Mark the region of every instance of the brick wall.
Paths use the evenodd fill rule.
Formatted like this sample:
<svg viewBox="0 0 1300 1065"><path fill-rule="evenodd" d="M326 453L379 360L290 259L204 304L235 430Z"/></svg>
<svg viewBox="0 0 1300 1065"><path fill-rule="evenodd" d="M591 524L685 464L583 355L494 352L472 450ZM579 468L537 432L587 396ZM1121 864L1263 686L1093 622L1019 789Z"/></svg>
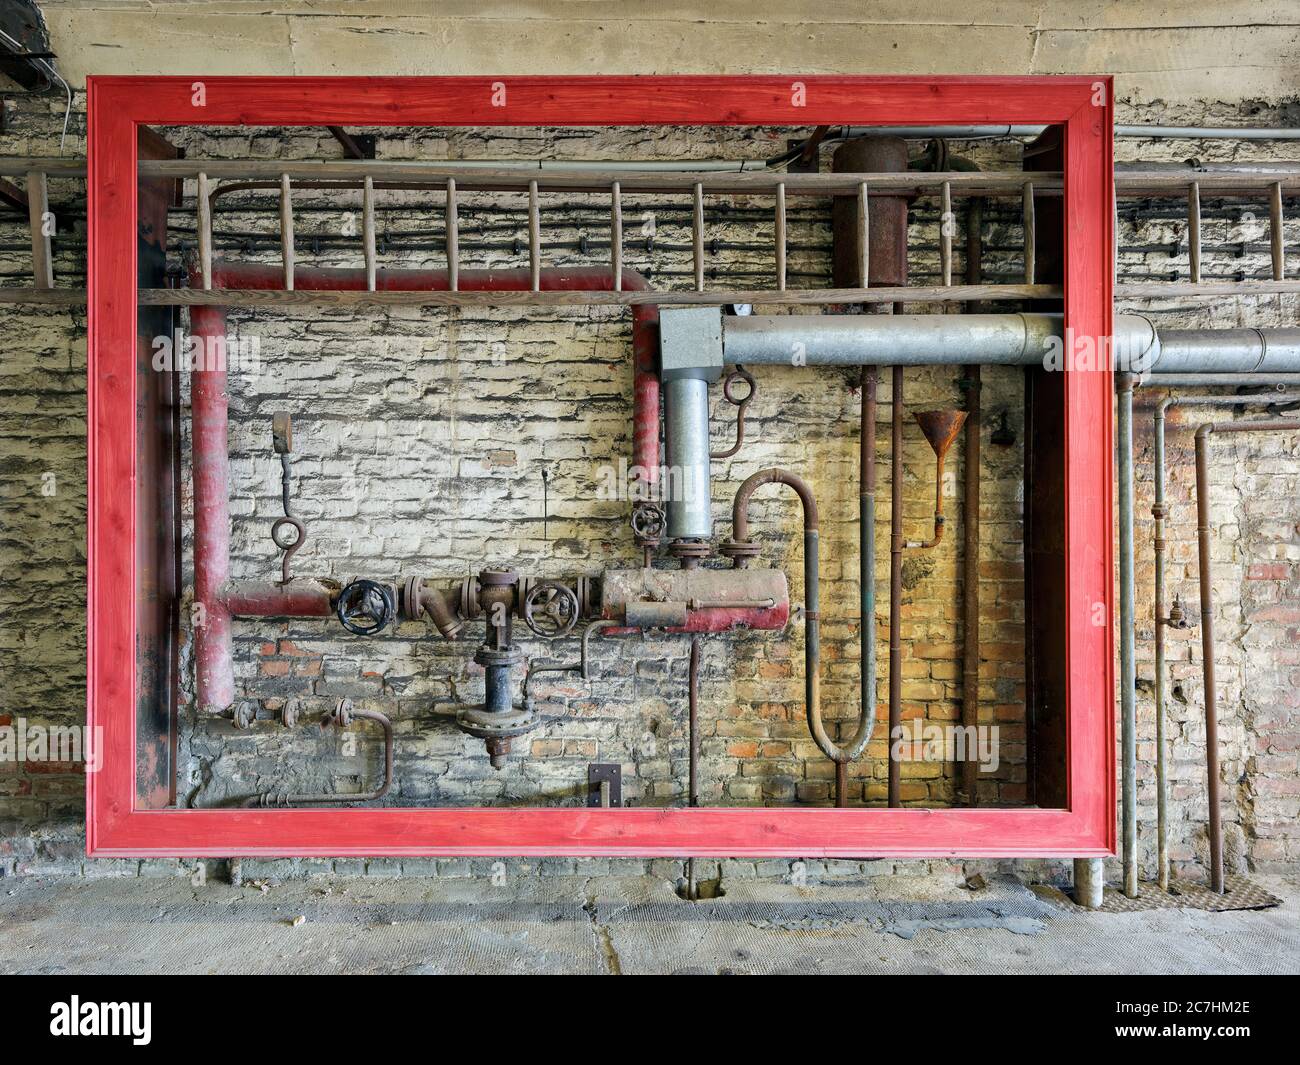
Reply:
<svg viewBox="0 0 1300 1065"><path fill-rule="evenodd" d="M279 511L279 467L269 447L270 413L288 409L295 417L294 500L310 531L293 571L317 576L461 576L498 562L544 576L572 576L634 561L624 504L596 498L601 468L629 453L629 322L618 309L232 313L231 325L260 342L262 372L231 387L233 575L267 579L279 571L267 530ZM681 802L685 778L685 640L655 636L597 648L597 679L540 684L548 723L521 743L504 772L491 771L480 743L454 730L449 707L482 693L472 637L451 645L414 624L375 640L345 637L334 623L237 623L237 684L261 716L246 733L184 709L178 795L190 807L227 803L267 789L350 791L366 788L379 768L377 747L361 725L349 740L313 721L344 695L392 715L397 733L395 804L578 803L590 760L621 762L626 800L643 806ZM0 669L0 716L75 724L84 706L84 314L2 308L8 346L0 367ZM1296 441L1248 437L1215 446L1223 763L1230 861L1260 869L1294 868L1300 849L1291 833L1298 807L1295 697L1300 533L1287 516L1300 466ZM733 489L753 470L779 464L811 479L823 514L824 697L830 716L852 726L858 684L857 419L856 372L762 367L745 450L715 466L714 501L720 536ZM703 801L732 804L829 802L832 769L808 738L802 707L802 628L705 640L702 687ZM980 786L984 801L1025 802L1020 372L992 367L984 371L980 722L1000 725L1002 766ZM960 717L961 457L951 454L948 537L935 554L908 558L904 604L904 717L944 723ZM784 132L517 131L426 136L381 134L381 158L763 156L783 148ZM0 871L11 872L172 873L177 863L86 862L80 855L81 777L74 767L0 766ZM1199 651L1195 634L1171 638L1173 858L1189 869L1204 857L1204 798ZM1138 574L1142 859L1154 858L1150 635L1150 410L1156 396L1143 391L1138 400ZM770 284L770 206L760 201L708 205L709 236L724 242L709 284ZM1121 278L1137 280L1186 270L1185 226L1176 204L1125 203L1121 210ZM662 287L689 287L688 215L680 203L654 198L627 203L626 218L655 217L654 245L628 240L626 261ZM1265 270L1267 206L1206 204L1204 234L1209 275ZM465 266L523 265L518 197L472 198L461 210ZM381 199L381 264L440 267L439 215L411 193ZM300 263L359 266L359 239L338 236L360 202L303 193L296 199ZM333 157L338 148L314 131L235 130L176 133L192 156ZM1170 591L1196 601L1189 434L1170 426ZM1293 297L1134 304L1166 325L1278 325L1295 321ZM595 198L562 211L544 201L547 266L602 262L606 206ZM766 561L789 573L795 602L802 602L798 509L791 498L765 490L752 511ZM272 219L243 195L226 200L216 219L218 253L245 261L277 262ZM800 203L791 208L792 276L815 285L828 275L829 209ZM55 154L61 116L42 100L10 100L6 154ZM61 223L55 267L62 285L83 281L82 190L61 182L53 192ZM905 514L912 533L925 529L932 503L932 455L909 418L905 446ZM1021 238L1014 205L988 207L984 233L987 277L1015 277ZM919 762L903 767L903 800L925 805L952 801L953 767ZM908 411L962 403L954 369L907 371ZM876 533L881 716L887 691L888 494L882 494ZM920 200L911 211L914 280L937 276L936 205ZM492 862L347 862L339 871L478 875ZM884 800L884 727L851 776L854 801ZM27 268L24 227L7 217L0 224L0 276L18 284ZM1192 113L1121 107L1120 121L1234 121L1213 104ZM988 165L1018 165L1017 144L955 145ZM1184 159L1188 145L1121 142L1121 151L1144 158ZM1199 157L1263 157L1271 147L1204 144ZM889 405L876 429L882 493L888 490ZM784 862L727 864L724 875L790 875ZM555 862L543 870L642 869L646 863ZM715 393L715 440L731 443L731 411ZM277 721L285 698L301 698L304 719L291 731ZM570 658L577 648L528 639L529 654ZM989 441L1004 412L1018 444L1000 448ZM851 863L809 863L809 875L864 870ZM328 861L269 865L283 875L327 868ZM192 218L176 214L172 239L193 242ZM1062 863L1016 863L1018 869L1059 877ZM549 508L543 537L541 469L549 471Z"/></svg>

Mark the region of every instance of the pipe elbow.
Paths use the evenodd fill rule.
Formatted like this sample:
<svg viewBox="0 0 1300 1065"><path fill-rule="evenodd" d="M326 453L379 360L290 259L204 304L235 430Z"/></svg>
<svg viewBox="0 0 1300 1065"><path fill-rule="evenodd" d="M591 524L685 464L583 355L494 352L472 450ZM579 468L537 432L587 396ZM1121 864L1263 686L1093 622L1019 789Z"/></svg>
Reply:
<svg viewBox="0 0 1300 1065"><path fill-rule="evenodd" d="M768 484L779 483L790 487L798 496L803 507L805 531L816 532L819 526L819 518L815 499L810 485L804 480L791 472L777 468L768 468L751 475L738 489L733 505L733 539L739 542L748 541L748 507L751 497L758 488Z"/></svg>

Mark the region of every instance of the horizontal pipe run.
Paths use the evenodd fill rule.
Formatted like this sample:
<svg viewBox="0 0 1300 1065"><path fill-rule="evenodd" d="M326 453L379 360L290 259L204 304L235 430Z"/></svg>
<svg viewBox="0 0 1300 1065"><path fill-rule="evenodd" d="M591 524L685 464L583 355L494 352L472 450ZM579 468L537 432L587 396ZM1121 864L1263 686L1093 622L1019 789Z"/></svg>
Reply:
<svg viewBox="0 0 1300 1065"><path fill-rule="evenodd" d="M250 798L243 803L243 807L276 806L296 806L330 804L347 804L376 801L384 797L391 788L394 775L394 734L391 720L381 712L366 709L350 707L336 723L344 726L358 719L374 722L381 727L384 739L384 769L382 781L373 789L367 792L355 794L341 793L285 793L267 792Z"/></svg>
<svg viewBox="0 0 1300 1065"><path fill-rule="evenodd" d="M727 363L750 365L862 365L1041 364L1050 356L1060 357L1064 349L1061 315L1016 313L952 315L760 315L723 317L724 356ZM1300 371L1300 328L1201 330L1160 330L1142 315L1122 314L1116 316L1111 351L1117 366L1156 376L1194 372L1274 374ZM1087 354L1076 340L1074 359Z"/></svg>
<svg viewBox="0 0 1300 1065"><path fill-rule="evenodd" d="M286 583L238 580L228 581L220 589L220 597L230 615L238 617L315 617L330 616L334 610L334 600L339 590L337 586L313 579L299 578Z"/></svg>

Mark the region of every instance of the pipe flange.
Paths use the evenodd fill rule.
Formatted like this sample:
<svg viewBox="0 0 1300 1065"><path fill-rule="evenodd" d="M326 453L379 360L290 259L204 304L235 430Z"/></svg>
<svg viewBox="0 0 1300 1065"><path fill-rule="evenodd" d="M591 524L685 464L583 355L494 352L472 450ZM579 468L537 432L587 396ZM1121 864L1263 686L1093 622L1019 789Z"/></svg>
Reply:
<svg viewBox="0 0 1300 1065"><path fill-rule="evenodd" d="M738 566L743 566L751 559L758 557L761 553L761 547L757 542L728 540L720 545L718 549L719 554L732 560Z"/></svg>
<svg viewBox="0 0 1300 1065"><path fill-rule="evenodd" d="M480 588L499 587L507 587L518 583L518 576L515 571L506 567L488 567L479 572L478 579Z"/></svg>
<svg viewBox="0 0 1300 1065"><path fill-rule="evenodd" d="M525 655L521 648L513 646L502 649L496 649L482 644L476 651L474 658L475 663L485 667L494 666L512 667L524 661Z"/></svg>
<svg viewBox="0 0 1300 1065"><path fill-rule="evenodd" d="M472 575L463 579L460 588L460 613L463 618L471 620L476 619L481 616L481 606L478 593L479 589L477 577Z"/></svg>
<svg viewBox="0 0 1300 1065"><path fill-rule="evenodd" d="M578 600L580 616L586 618L594 616L597 612L596 605L597 589L595 581L591 577L581 576L576 579L575 590Z"/></svg>
<svg viewBox="0 0 1300 1065"><path fill-rule="evenodd" d="M469 704L459 708L456 715L456 726L466 734L482 739L509 738L522 735L536 728L542 722L538 714L519 705L506 712L493 712L486 710L482 704Z"/></svg>
<svg viewBox="0 0 1300 1065"><path fill-rule="evenodd" d="M419 621L424 613L423 595L424 585L423 578L418 576L411 576L404 582L400 598L400 612L403 620L412 621Z"/></svg>
<svg viewBox="0 0 1300 1065"><path fill-rule="evenodd" d="M679 539L673 541L667 549L668 554L673 557L692 562L710 557L713 553L712 545L706 541L690 539Z"/></svg>

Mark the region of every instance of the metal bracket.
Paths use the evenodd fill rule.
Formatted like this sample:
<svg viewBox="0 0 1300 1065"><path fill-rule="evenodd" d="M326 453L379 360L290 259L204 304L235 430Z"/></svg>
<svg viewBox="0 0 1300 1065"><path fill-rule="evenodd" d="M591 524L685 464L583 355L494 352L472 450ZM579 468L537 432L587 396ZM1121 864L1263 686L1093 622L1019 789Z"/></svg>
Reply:
<svg viewBox="0 0 1300 1065"><path fill-rule="evenodd" d="M586 806L596 808L618 808L622 806L621 782L621 765L614 763L588 763L588 789Z"/></svg>

